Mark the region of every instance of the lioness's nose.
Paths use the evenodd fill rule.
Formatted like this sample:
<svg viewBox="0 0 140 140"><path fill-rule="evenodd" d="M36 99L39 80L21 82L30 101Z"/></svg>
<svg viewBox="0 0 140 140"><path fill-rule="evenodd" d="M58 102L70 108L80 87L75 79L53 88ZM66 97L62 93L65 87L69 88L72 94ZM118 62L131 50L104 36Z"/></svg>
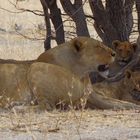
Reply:
<svg viewBox="0 0 140 140"><path fill-rule="evenodd" d="M115 57L116 53L114 51L113 53L112 51L111 56Z"/></svg>

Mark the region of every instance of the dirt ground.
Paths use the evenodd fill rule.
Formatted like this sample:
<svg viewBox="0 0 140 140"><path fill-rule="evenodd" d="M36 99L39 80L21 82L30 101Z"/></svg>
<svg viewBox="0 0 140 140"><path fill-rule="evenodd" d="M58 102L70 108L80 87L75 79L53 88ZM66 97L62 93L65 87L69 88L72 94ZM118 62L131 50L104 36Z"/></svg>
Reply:
<svg viewBox="0 0 140 140"><path fill-rule="evenodd" d="M119 111L105 110L90 110L76 111L72 110L67 112L60 112L56 111L50 112L35 113L31 111L17 113L16 110L0 113L0 140L140 140L140 111L131 110L127 111L123 110Z"/></svg>

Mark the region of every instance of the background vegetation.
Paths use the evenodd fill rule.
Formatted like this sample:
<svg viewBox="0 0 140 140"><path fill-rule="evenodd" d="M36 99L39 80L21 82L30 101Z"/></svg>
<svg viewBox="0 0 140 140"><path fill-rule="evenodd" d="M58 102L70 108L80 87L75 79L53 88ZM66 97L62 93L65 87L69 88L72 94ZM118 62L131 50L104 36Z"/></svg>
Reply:
<svg viewBox="0 0 140 140"><path fill-rule="evenodd" d="M63 43L65 40L65 31L63 23L62 16L65 15L69 16L72 21L75 25L75 32L73 33L77 36L90 36L90 32L88 29L88 22L90 22L94 28L94 29L105 44L111 47L112 41L114 40L118 40L122 41L129 40L130 35L135 32L139 32L140 30L140 2L137 0L126 0L128 1L122 0L69 0L61 0L59 1L62 7L60 8L56 0L40 0L43 8L45 18L47 34L46 36L45 45L46 50L50 48L50 41L52 36L51 31L51 21L53 25L55 30L56 35L55 37L57 44ZM86 9L83 8L85 4L89 4L89 7L91 11L89 14L86 14ZM133 18L133 11L137 12L137 19Z"/></svg>
<svg viewBox="0 0 140 140"><path fill-rule="evenodd" d="M33 13L36 17L41 16L39 17L44 17L44 23L37 25L38 29L46 31L45 33L43 32L41 37L36 35L33 37L29 36L26 34L21 34L24 38L35 40L41 40L45 38L45 42L44 44L45 50L52 48L51 41L56 40L56 44L60 44L73 37L78 36L89 36L100 39L107 45L111 47L112 41L117 39L122 41L126 40L135 41L140 31L140 4L139 0L101 0L40 0L40 5L42 5L41 9L34 9L28 6L29 0L7 0L15 10L10 11L9 7L0 6L0 9L13 13L13 12L18 14L27 12L28 13ZM19 34L20 27L18 24L15 24L15 29ZM20 3L24 3L25 1L27 6L24 6ZM35 4L37 2L32 2Z"/></svg>

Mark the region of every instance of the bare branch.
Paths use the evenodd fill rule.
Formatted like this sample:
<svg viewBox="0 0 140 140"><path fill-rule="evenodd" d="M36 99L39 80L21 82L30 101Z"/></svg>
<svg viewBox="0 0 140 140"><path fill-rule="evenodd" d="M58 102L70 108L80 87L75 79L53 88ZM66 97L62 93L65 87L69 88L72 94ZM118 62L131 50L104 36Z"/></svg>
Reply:
<svg viewBox="0 0 140 140"><path fill-rule="evenodd" d="M43 11L38 10L34 10L22 8L19 8L17 4L15 4L9 0L8 0L10 4L14 6L16 10L21 11L18 13L29 12L39 16L44 16ZM5 10L11 12L9 10L5 9ZM4 9L4 8L3 7L3 9Z"/></svg>

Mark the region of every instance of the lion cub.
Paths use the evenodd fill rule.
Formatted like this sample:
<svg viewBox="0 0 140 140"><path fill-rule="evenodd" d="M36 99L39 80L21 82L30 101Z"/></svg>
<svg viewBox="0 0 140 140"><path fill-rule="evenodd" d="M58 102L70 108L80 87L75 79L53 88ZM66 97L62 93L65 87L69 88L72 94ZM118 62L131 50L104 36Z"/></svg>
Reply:
<svg viewBox="0 0 140 140"><path fill-rule="evenodd" d="M127 69L126 76L126 77L124 81L124 84L128 92L125 93L122 97L122 99L128 101L133 102L137 104L140 104L140 71L137 71L133 72L129 70L129 72Z"/></svg>
<svg viewBox="0 0 140 140"><path fill-rule="evenodd" d="M137 50L138 47L136 43L132 44L131 43L127 41L121 42L122 41L115 40L114 42L113 40L112 46L113 44L113 48L116 52L116 57L114 63L110 65L109 73L110 71L109 77L115 76L116 74L117 73L125 66L131 61L136 54Z"/></svg>
<svg viewBox="0 0 140 140"><path fill-rule="evenodd" d="M93 84L93 92L89 97L88 102L92 105L94 105L104 109L109 109L107 108L113 109L111 108L119 109L117 108L125 109L138 108L134 105L140 105L140 72L133 72L129 70L126 70L124 79L121 79L123 80L117 82L109 83L105 81L100 83ZM94 100L95 96L96 98L96 103ZM98 96L100 96L99 100L97 100L98 98ZM140 106L138 107L139 109L140 107ZM101 99L102 96L102 101Z"/></svg>

